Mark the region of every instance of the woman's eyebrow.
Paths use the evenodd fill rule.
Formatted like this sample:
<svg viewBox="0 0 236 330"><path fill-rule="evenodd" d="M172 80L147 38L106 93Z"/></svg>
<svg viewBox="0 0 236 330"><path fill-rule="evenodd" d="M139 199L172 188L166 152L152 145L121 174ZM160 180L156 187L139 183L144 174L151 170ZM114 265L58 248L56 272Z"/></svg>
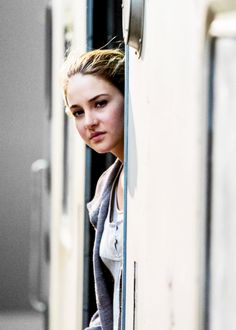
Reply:
<svg viewBox="0 0 236 330"><path fill-rule="evenodd" d="M103 94L99 94L95 96L88 100L89 103L92 103L93 102L98 98L102 96L109 96L109 94L105 93L101 93ZM75 108L81 107L77 104L73 104L75 105L72 105L68 108L71 110Z"/></svg>
<svg viewBox="0 0 236 330"><path fill-rule="evenodd" d="M68 108L71 110L75 108L81 107L80 106L75 104L73 105L72 105Z"/></svg>
<svg viewBox="0 0 236 330"><path fill-rule="evenodd" d="M94 101L101 96L108 96L108 94L104 93L100 94L99 94L95 96L88 101L90 103Z"/></svg>

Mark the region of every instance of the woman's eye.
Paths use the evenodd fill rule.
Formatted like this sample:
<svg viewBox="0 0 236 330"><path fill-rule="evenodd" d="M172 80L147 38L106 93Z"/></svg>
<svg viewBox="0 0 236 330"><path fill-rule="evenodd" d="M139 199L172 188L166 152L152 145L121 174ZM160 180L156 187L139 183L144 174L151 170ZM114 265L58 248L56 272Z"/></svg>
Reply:
<svg viewBox="0 0 236 330"><path fill-rule="evenodd" d="M96 108L102 108L106 106L108 102L106 101L108 100L100 100L102 101L97 101L95 104Z"/></svg>
<svg viewBox="0 0 236 330"><path fill-rule="evenodd" d="M81 109L80 109L73 111L73 116L77 118L82 116L84 113L85 112Z"/></svg>

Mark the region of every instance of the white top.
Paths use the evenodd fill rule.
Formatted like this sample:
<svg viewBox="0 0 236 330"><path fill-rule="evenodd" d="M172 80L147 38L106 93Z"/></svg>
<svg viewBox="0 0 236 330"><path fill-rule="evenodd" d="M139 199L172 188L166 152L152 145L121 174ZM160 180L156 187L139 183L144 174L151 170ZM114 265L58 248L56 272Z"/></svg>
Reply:
<svg viewBox="0 0 236 330"><path fill-rule="evenodd" d="M113 188L112 191L112 195L110 201L108 213L107 217L104 224L104 229L101 240L100 249L100 256L104 263L110 271L114 279L113 309L113 330L118 330L119 323L120 305L120 294L121 296L120 284L122 268L122 258L123 236L123 212L118 209L117 204L117 199Z"/></svg>

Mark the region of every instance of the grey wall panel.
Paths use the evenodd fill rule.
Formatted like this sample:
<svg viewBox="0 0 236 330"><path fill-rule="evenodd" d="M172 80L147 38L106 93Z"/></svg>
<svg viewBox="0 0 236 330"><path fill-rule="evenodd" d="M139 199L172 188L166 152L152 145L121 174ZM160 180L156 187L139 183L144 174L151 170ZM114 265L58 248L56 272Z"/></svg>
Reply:
<svg viewBox="0 0 236 330"><path fill-rule="evenodd" d="M0 310L13 309L24 309L29 308L28 297L28 267L29 245L30 205L30 165L36 159L42 157L43 147L44 109L44 2L35 0L26 0L22 1L13 0L9 1L2 1L0 7L0 29L1 33L0 40L0 125Z"/></svg>

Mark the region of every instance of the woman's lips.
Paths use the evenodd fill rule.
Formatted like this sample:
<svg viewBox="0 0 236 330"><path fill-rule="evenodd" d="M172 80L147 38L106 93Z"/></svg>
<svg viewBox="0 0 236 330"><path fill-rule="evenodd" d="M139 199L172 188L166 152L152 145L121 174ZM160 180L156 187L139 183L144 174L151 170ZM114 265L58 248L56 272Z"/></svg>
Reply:
<svg viewBox="0 0 236 330"><path fill-rule="evenodd" d="M105 132L95 132L90 135L90 140L94 142L98 142L103 139L103 138L105 134Z"/></svg>

